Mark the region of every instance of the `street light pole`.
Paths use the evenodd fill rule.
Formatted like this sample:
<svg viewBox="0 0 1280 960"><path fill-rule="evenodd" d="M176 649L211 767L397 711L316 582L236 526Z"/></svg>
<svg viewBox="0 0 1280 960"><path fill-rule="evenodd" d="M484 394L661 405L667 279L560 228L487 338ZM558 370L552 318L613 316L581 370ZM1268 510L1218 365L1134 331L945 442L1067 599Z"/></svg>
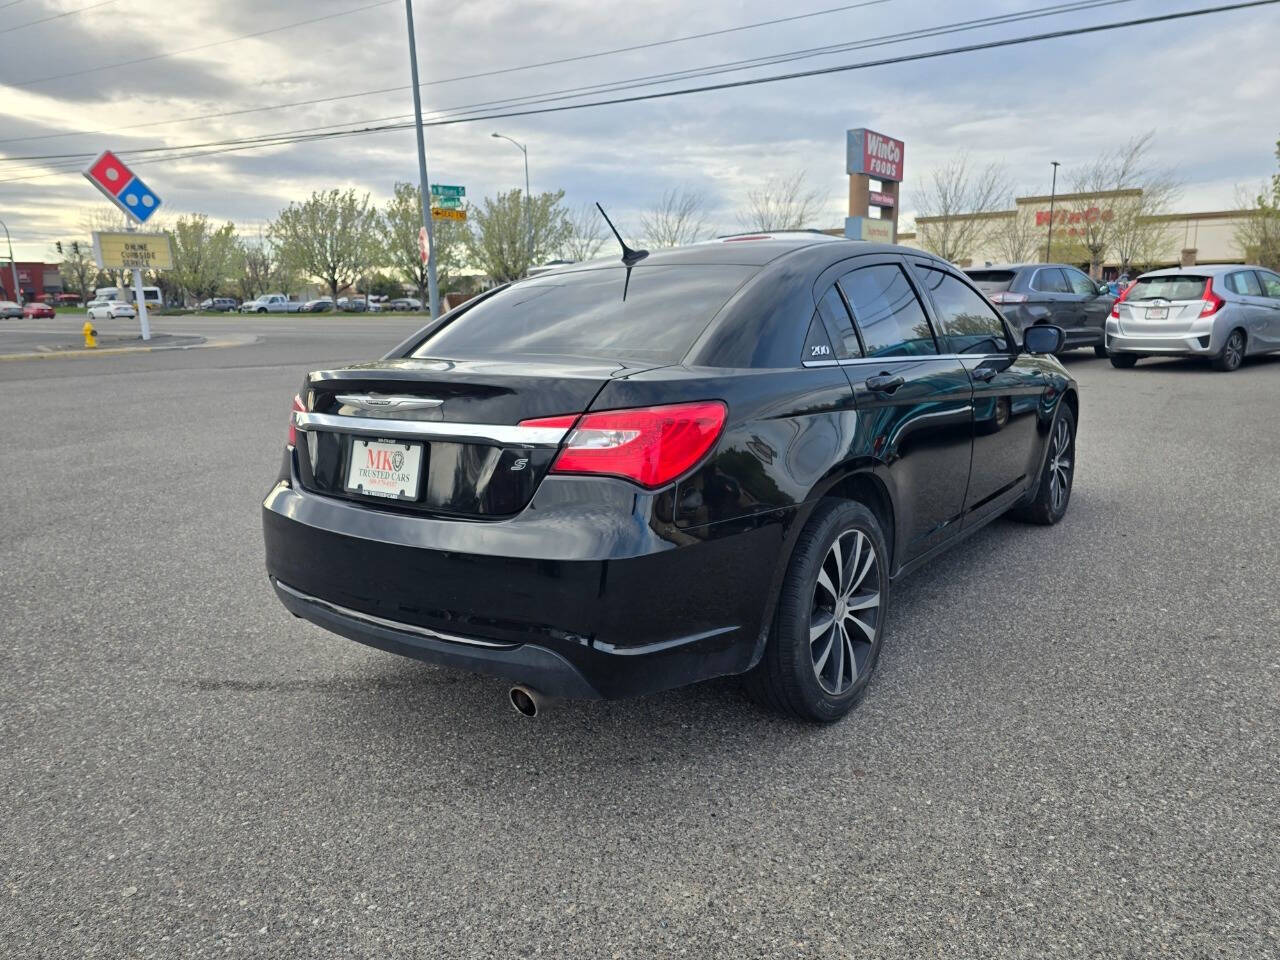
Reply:
<svg viewBox="0 0 1280 960"><path fill-rule="evenodd" d="M413 13L412 0L405 0L415 119L423 226L426 232L429 251L427 263L428 273L429 305L432 318L439 317L439 295L436 268L436 250L432 235L432 218L430 206L430 191L426 158Z"/></svg>
<svg viewBox="0 0 1280 960"><path fill-rule="evenodd" d="M0 220L0 225L4 228L8 250L11 268L11 272L15 302L21 305L23 300L21 291L19 288L18 278L11 240L7 226Z"/></svg>
<svg viewBox="0 0 1280 960"><path fill-rule="evenodd" d="M1051 262L1051 251L1054 220L1054 208L1056 197L1056 179L1058 168L1061 164L1056 161L1052 161L1053 173L1049 218L1049 226L1045 262Z"/></svg>
<svg viewBox="0 0 1280 960"><path fill-rule="evenodd" d="M495 138L505 139L517 146L522 152L524 161L525 183L525 204L527 228L527 254L530 267L533 266L534 247L533 238L533 227L528 162L527 147L510 137L494 132L491 136Z"/></svg>

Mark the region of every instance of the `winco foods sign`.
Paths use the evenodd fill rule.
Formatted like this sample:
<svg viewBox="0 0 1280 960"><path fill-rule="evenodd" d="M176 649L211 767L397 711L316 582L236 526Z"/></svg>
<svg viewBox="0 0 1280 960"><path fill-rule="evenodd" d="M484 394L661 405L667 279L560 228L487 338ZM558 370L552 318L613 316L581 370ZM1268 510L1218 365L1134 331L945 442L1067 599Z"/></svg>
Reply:
<svg viewBox="0 0 1280 960"><path fill-rule="evenodd" d="M861 174L881 180L900 182L903 178L904 143L864 128L860 128L847 131L847 174Z"/></svg>

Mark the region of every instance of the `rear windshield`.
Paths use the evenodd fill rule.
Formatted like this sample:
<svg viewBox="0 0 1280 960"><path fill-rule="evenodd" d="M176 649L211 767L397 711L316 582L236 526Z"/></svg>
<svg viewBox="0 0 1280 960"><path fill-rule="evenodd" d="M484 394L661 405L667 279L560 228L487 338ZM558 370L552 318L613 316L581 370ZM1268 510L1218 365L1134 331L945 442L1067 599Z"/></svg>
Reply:
<svg viewBox="0 0 1280 960"><path fill-rule="evenodd" d="M1172 301L1191 301L1203 299L1206 281L1205 276L1169 275L1141 278L1135 282L1127 298L1130 301L1157 299L1164 299Z"/></svg>
<svg viewBox="0 0 1280 960"><path fill-rule="evenodd" d="M989 294L1007 291L1013 282L1015 275L1014 271L985 270L966 271L967 275L973 282L975 286L985 294Z"/></svg>
<svg viewBox="0 0 1280 960"><path fill-rule="evenodd" d="M760 268L736 265L639 266L628 271L624 266L545 275L520 282L476 305L416 348L414 357L569 356L661 363L677 362L688 352L697 336L736 290Z"/></svg>

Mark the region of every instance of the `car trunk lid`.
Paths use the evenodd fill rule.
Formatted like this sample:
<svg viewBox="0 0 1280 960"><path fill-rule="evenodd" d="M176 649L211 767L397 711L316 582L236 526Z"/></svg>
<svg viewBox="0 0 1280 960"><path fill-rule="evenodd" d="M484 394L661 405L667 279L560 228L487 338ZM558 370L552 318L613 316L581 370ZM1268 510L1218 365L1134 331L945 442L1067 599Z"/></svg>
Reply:
<svg viewBox="0 0 1280 960"><path fill-rule="evenodd" d="M493 518L509 516L525 507L548 470L567 429L521 427L521 421L584 412L607 381L645 368L605 361L499 359L467 360L402 357L312 372L308 377L302 412L296 414L298 467L303 486L319 493L358 501L378 508L454 517Z"/></svg>
<svg viewBox="0 0 1280 960"><path fill-rule="evenodd" d="M1203 275L1188 275L1181 274L1140 278L1116 308L1118 322L1121 333L1155 336L1170 335L1175 336L1187 334L1204 309L1207 277Z"/></svg>

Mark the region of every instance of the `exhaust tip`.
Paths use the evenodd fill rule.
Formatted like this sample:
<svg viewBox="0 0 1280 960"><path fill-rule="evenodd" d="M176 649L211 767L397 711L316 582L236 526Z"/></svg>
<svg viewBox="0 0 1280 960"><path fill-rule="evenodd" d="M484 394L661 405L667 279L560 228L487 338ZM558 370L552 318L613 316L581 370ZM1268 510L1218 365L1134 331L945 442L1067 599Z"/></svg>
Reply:
<svg viewBox="0 0 1280 960"><path fill-rule="evenodd" d="M512 687L509 692L510 701L513 707L518 713L527 718L535 718L538 713L538 702L535 693L531 690L525 687L517 685Z"/></svg>

